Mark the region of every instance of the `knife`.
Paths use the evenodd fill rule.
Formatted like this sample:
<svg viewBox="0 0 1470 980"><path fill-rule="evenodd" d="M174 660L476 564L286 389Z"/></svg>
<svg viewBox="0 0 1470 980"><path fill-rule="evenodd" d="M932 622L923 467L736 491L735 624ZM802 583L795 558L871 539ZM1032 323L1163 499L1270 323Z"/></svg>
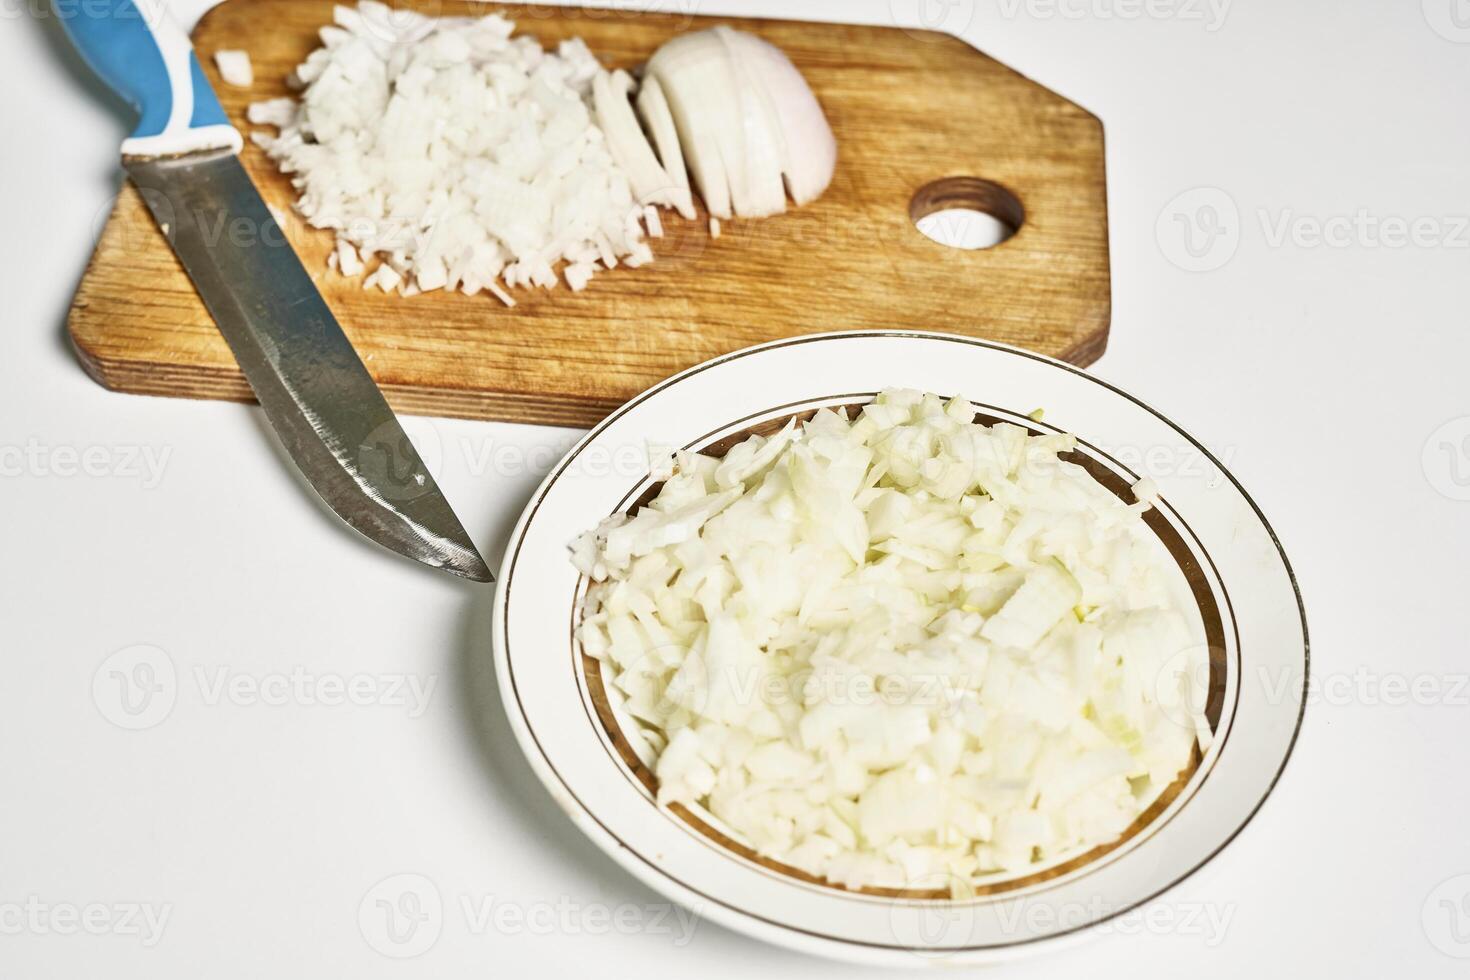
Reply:
<svg viewBox="0 0 1470 980"><path fill-rule="evenodd" d="M53 0L60 22L92 70L140 112L140 122L121 147L123 164L224 336L283 447L315 492L346 523L374 541L402 555L475 581L493 581L491 573L298 259L238 159L242 136L229 122L204 75L187 36L168 15L160 0L90 0L81 4Z"/></svg>

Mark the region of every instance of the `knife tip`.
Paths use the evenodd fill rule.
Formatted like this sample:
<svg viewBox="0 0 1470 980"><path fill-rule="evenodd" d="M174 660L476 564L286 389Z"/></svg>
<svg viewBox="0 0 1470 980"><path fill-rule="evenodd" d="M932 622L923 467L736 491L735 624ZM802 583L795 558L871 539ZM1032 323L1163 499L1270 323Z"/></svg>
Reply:
<svg viewBox="0 0 1470 980"><path fill-rule="evenodd" d="M495 579L488 566L477 553L472 552L460 559L445 566L445 570L468 580L480 583L493 583Z"/></svg>

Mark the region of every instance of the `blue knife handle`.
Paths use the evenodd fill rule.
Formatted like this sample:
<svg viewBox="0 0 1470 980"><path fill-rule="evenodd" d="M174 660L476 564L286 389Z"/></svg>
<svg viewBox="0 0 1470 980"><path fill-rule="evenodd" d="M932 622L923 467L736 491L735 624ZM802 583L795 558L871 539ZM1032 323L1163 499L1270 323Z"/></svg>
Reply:
<svg viewBox="0 0 1470 980"><path fill-rule="evenodd" d="M139 124L121 148L124 156L155 157L226 148L238 152L242 144L240 133L231 126L201 68L189 39L168 14L161 0L93 0L82 3L64 3L52 0L60 22L85 61L101 79L140 112Z"/></svg>

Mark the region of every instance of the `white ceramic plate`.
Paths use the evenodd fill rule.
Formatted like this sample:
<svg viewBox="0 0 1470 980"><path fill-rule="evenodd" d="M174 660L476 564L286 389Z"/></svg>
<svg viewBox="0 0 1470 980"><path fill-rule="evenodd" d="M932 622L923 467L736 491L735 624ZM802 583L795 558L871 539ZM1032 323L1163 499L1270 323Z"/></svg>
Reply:
<svg viewBox="0 0 1470 980"><path fill-rule="evenodd" d="M868 963L989 962L1048 947L1150 901L1212 859L1254 815L1280 776L1299 727L1308 667L1306 626L1290 566L1259 509L1203 446L1145 404L1074 367L1029 352L968 338L906 332L855 332L794 338L721 357L676 376L636 398L601 423L556 467L536 493L512 536L501 572L494 620L494 645L501 693L516 734L541 779L578 826L637 877L705 917L769 941L824 955ZM607 712L597 665L574 647L572 630L586 584L568 561L567 543L611 513L627 510L649 487L647 446L700 449L752 427L818 407L863 402L885 387L906 387L965 397L989 417L1079 436L1083 464L1120 494L1143 474L1154 478L1163 499L1150 524L1178 565L1180 583L1195 600L1211 666L1209 710L1216 735L1208 752L1118 843L1016 875L991 877L975 898L958 902L938 895L945 882L919 883L901 894L861 894L837 888L756 857L706 813L674 812L655 806L649 774ZM1041 407L1044 422L1026 418Z"/></svg>

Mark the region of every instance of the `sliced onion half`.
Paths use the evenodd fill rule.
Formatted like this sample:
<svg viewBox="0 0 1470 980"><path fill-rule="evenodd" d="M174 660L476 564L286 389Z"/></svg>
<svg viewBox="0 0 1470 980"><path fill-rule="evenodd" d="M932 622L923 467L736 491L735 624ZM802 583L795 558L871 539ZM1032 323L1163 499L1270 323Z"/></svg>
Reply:
<svg viewBox="0 0 1470 980"><path fill-rule="evenodd" d="M787 192L799 206L818 198L831 182L836 162L836 142L823 110L802 75L780 49L758 37L723 26L675 37L657 50L647 67L648 82L658 86L644 110L667 171L673 169L673 156L665 150L654 115L661 96L665 96L682 151L708 211L716 218L769 216L784 211Z"/></svg>

